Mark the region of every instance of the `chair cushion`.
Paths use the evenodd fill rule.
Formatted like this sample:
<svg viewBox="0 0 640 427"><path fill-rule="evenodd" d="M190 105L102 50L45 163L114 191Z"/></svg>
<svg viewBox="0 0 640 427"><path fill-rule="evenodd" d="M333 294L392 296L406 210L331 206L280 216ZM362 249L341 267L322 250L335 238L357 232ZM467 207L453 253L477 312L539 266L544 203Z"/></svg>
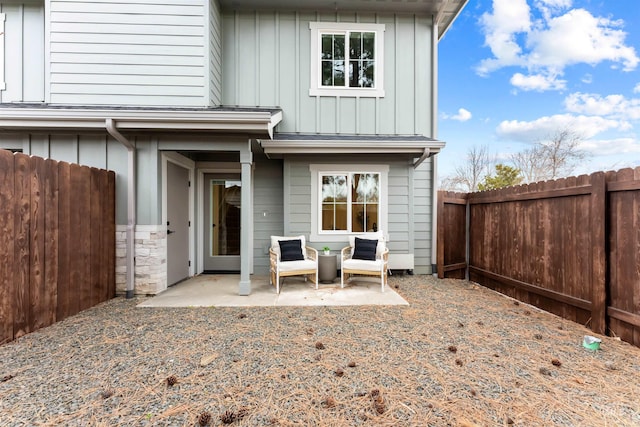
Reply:
<svg viewBox="0 0 640 427"><path fill-rule="evenodd" d="M383 263L382 259L378 259L374 261L355 259L347 259L342 261L342 268L345 270L357 270L377 272L382 271Z"/></svg>
<svg viewBox="0 0 640 427"><path fill-rule="evenodd" d="M280 240L279 243L281 255L281 261L291 261L304 260L304 256L302 251L301 242L300 238L293 240Z"/></svg>
<svg viewBox="0 0 640 427"><path fill-rule="evenodd" d="M282 262L278 263L278 268L280 272L288 272L304 270L315 270L317 267L317 263L312 260L301 260L297 261L292 261Z"/></svg>
<svg viewBox="0 0 640 427"><path fill-rule="evenodd" d="M279 256L281 255L279 241L284 240L300 240L302 249L303 255L306 259L306 240L304 234L299 236L290 237L282 236L271 236L271 249Z"/></svg>
<svg viewBox="0 0 640 427"><path fill-rule="evenodd" d="M352 258L357 259L373 261L376 259L376 249L378 244L378 240L363 239L356 237L355 240L355 246Z"/></svg>

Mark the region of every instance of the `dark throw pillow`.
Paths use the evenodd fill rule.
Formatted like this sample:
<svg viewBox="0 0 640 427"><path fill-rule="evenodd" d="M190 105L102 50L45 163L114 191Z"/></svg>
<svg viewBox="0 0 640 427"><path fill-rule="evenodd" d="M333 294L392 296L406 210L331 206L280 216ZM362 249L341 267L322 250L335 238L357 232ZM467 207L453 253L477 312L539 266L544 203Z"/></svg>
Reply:
<svg viewBox="0 0 640 427"><path fill-rule="evenodd" d="M293 240L280 240L279 243L281 255L281 261L289 261L304 260L300 239Z"/></svg>
<svg viewBox="0 0 640 427"><path fill-rule="evenodd" d="M363 239L356 237L355 240L355 245L354 252L352 258L357 259L375 261L376 257L376 252L378 240Z"/></svg>

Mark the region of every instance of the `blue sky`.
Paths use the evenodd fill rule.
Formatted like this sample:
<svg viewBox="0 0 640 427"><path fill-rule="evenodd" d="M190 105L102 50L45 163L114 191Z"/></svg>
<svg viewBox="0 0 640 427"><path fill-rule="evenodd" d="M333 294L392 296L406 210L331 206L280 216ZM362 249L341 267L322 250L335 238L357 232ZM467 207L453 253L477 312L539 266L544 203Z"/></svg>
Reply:
<svg viewBox="0 0 640 427"><path fill-rule="evenodd" d="M471 0L439 43L439 139L447 142L447 146L438 156L439 175L441 179L453 173L455 166L463 163L469 147L486 145L498 160L506 161L511 153L520 151L561 129L569 127L583 137L581 147L591 155L580 165L575 174L640 166L640 2L636 0Z"/></svg>

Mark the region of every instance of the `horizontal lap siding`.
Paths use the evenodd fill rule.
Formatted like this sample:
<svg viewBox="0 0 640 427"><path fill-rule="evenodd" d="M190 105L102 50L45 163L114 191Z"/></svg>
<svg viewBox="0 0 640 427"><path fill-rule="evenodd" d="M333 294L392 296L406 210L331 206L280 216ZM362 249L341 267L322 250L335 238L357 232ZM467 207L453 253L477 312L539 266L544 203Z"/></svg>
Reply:
<svg viewBox="0 0 640 427"><path fill-rule="evenodd" d="M210 93L205 93L205 79L210 76L205 70L205 8L201 0L187 0L180 2L136 0L118 4L105 0L89 1L52 1L49 15L50 25L50 62L51 66L50 87L52 103L143 105L158 106L203 106L209 104Z"/></svg>
<svg viewBox="0 0 640 427"><path fill-rule="evenodd" d="M222 102L222 22L220 7L217 0L209 0L209 54L210 58L209 63L209 89L210 105L220 105Z"/></svg>

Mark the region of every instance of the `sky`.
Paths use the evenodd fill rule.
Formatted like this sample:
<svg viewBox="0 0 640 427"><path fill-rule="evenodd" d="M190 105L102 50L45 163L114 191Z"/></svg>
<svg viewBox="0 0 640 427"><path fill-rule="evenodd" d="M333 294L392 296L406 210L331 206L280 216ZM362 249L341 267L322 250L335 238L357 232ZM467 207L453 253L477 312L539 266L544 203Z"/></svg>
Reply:
<svg viewBox="0 0 640 427"><path fill-rule="evenodd" d="M640 166L640 0L470 0L439 43L439 62L438 139L447 142L446 146L438 156L438 174L441 180L453 174L456 166L463 164L468 150L474 146L486 146L498 162L508 162L511 153L519 152L563 129L570 129L581 137L580 147L589 154L572 175Z"/></svg>

